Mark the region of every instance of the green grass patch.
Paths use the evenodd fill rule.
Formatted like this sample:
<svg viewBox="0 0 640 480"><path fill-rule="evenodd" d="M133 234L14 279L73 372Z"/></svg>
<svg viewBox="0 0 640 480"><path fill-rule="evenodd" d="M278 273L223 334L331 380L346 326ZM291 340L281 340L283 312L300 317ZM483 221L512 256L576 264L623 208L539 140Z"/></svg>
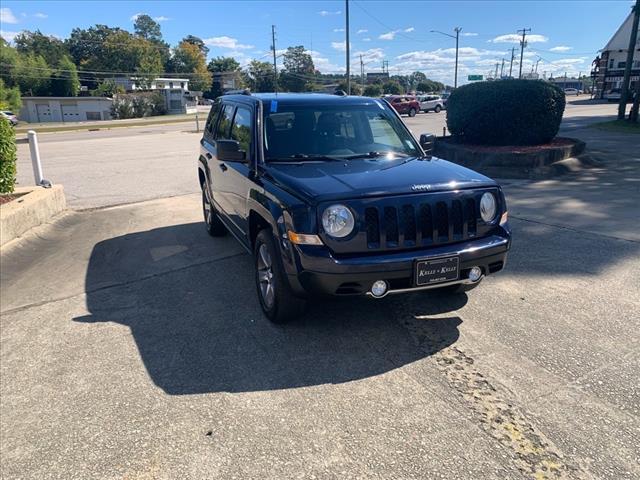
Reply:
<svg viewBox="0 0 640 480"><path fill-rule="evenodd" d="M613 120L615 121L610 121L598 123L594 124L593 127L603 130L622 133L633 133L640 134L640 123L632 123L626 120Z"/></svg>

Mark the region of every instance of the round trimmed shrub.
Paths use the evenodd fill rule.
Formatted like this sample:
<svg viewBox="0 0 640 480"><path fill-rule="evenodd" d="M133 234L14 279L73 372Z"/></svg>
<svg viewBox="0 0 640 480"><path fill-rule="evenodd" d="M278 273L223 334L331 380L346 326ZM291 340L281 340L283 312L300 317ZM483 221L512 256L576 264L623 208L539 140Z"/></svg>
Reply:
<svg viewBox="0 0 640 480"><path fill-rule="evenodd" d="M534 145L547 143L555 137L560 125L565 107L565 93L558 87L545 81L535 80L502 80L498 81L473 83L460 87L451 93L447 103L447 126L452 135L457 136L463 143L486 145Z"/></svg>

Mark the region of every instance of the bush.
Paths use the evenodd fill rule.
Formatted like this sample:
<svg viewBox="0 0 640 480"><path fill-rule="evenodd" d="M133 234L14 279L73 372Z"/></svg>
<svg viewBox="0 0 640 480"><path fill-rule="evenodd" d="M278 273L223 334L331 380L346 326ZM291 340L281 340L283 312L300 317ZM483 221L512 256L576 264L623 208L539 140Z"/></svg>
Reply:
<svg viewBox="0 0 640 480"><path fill-rule="evenodd" d="M113 102L111 109L111 114L113 118L118 119L139 118L157 115L164 115L167 111L164 96L159 92L139 92L141 93L120 94L114 95Z"/></svg>
<svg viewBox="0 0 640 480"><path fill-rule="evenodd" d="M8 120L0 117L0 193L10 193L14 192L16 172L16 152L15 133Z"/></svg>
<svg viewBox="0 0 640 480"><path fill-rule="evenodd" d="M465 85L453 91L447 102L447 127L453 135L458 136L466 143L488 145L533 145L547 143L553 139L558 131L565 107L565 95L561 89L548 82L536 80L503 80L505 81L482 82Z"/></svg>
<svg viewBox="0 0 640 480"><path fill-rule="evenodd" d="M363 91L364 96L373 97L380 97L382 94L382 87L376 84L372 84L365 87L364 92Z"/></svg>

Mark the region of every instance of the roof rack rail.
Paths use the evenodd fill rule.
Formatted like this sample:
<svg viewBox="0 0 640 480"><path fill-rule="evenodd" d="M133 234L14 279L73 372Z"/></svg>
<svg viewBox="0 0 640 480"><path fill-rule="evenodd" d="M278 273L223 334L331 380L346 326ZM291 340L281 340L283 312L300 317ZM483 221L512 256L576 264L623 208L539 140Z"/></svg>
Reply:
<svg viewBox="0 0 640 480"><path fill-rule="evenodd" d="M251 93L250 89L246 88L244 89L240 89L230 90L223 93L223 95L251 95Z"/></svg>

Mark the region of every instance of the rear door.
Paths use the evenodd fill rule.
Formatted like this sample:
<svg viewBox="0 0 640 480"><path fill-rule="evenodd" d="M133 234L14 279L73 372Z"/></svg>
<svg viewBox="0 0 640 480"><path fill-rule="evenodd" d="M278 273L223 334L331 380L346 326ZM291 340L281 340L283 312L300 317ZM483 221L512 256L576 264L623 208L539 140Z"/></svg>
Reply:
<svg viewBox="0 0 640 480"><path fill-rule="evenodd" d="M227 167L225 181L228 187L228 202L230 206L230 218L240 234L246 235L248 231L247 216L247 198L250 187L250 178L251 167L256 159L254 123L254 108L248 105L237 105L230 132L230 139L238 141L240 150L245 151L245 162L226 161Z"/></svg>

